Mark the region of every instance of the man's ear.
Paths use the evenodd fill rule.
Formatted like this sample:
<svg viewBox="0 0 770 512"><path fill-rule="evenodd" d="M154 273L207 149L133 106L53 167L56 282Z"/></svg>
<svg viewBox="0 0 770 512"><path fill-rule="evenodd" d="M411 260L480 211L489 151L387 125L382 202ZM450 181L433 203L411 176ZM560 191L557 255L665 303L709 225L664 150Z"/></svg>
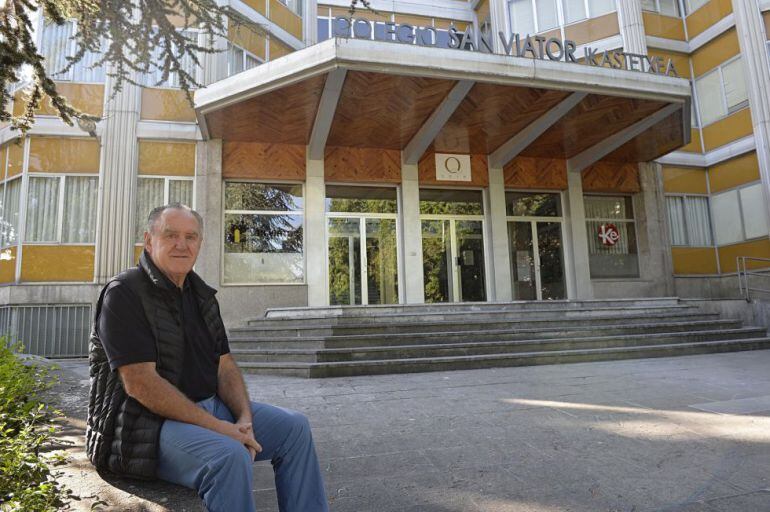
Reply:
<svg viewBox="0 0 770 512"><path fill-rule="evenodd" d="M144 249L149 253L147 254L152 254L151 243L151 236L149 232L145 230L144 235Z"/></svg>

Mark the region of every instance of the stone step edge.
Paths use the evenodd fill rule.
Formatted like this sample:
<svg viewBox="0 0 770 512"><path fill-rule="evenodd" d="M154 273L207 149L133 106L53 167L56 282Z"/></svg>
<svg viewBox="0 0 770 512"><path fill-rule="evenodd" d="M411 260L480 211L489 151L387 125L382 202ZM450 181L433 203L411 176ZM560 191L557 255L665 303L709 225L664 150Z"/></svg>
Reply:
<svg viewBox="0 0 770 512"><path fill-rule="evenodd" d="M241 368L290 369L337 368L363 366L381 366L389 364L433 364L469 361L476 361L510 359L528 359L545 356L550 357L601 354L644 352L646 350L656 350L677 349L701 347L713 347L737 345L748 343L755 344L770 344L770 337L732 340L726 340L680 344L648 345L628 347L555 351L512 353L505 353L489 355L454 356L423 358L349 361L339 362L305 363L255 362L238 362Z"/></svg>
<svg viewBox="0 0 770 512"><path fill-rule="evenodd" d="M351 352L376 353L397 350L442 349L452 349L476 347L516 346L531 344L542 344L547 345L568 342L583 342L619 340L631 338L644 339L674 338L703 335L766 333L766 329L759 327L745 327L737 329L698 331L691 332L687 331L641 334L632 336L624 335L601 336L513 340L436 344L402 345L394 346L304 349L230 349L234 355L246 355L281 354L294 355L343 354Z"/></svg>
<svg viewBox="0 0 770 512"><path fill-rule="evenodd" d="M677 312L670 314L622 315L613 315L589 317L552 318L545 317L522 319L506 319L498 321L482 320L458 322L449 321L445 322L409 322L393 324L356 324L334 325L330 324L320 325L285 327L258 327L254 326L231 328L230 333L258 333L264 331L288 331L322 329L347 329L368 328L387 327L391 325L404 326L431 326L454 325L460 323L464 325L485 325L491 323L519 323L530 322L534 323L551 322L558 322L590 319L594 321L625 319L631 320L636 319L667 318L705 317L718 319L721 314L708 312L697 311L692 313L684 312Z"/></svg>
<svg viewBox="0 0 770 512"><path fill-rule="evenodd" d="M515 313L541 314L546 313L600 311L637 311L653 309L670 309L675 310L698 309L698 305L690 304L673 304L671 305L649 306L617 306L601 308L597 307L585 308L550 308L519 310L500 310L468 311L409 313L400 313L373 315L371 317L390 320L400 317L431 316L431 315L456 316L480 314ZM255 318L246 319L250 325L269 322L285 323L300 321L324 320L357 319L368 318L361 316L353 316L349 317L338 315L334 316L305 317Z"/></svg>
<svg viewBox="0 0 770 512"><path fill-rule="evenodd" d="M230 342L244 343L253 342L271 342L312 341L338 340L357 339L398 338L407 336L430 337L441 337L449 335L476 335L536 333L565 330L607 330L627 327L636 329L650 327L691 326L714 324L742 324L742 319L723 319L719 318L711 320L700 320L677 322L651 323L631 323L623 325L591 326L567 326L555 329L551 328L498 329L486 330L458 331L421 332L407 333L388 333L333 335L300 337L294 336L271 336L262 338L254 336L240 337L230 337Z"/></svg>

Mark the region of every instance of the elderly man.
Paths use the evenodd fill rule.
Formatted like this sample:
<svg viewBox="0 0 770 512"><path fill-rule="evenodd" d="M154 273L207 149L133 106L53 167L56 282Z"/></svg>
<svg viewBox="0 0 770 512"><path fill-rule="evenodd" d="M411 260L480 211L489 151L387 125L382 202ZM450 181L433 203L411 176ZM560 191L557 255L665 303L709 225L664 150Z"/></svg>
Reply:
<svg viewBox="0 0 770 512"><path fill-rule="evenodd" d="M230 352L214 291L192 270L202 242L202 219L198 213L178 203L156 208L150 213L139 265L116 276L101 291L91 338L90 364L91 384L87 428L87 453L94 466L124 475L142 478L159 478L195 489L210 511L242 512L255 510L252 488L252 461L270 459L274 469L280 511L312 512L328 510L320 469L307 419L298 412L250 401L243 378Z"/></svg>

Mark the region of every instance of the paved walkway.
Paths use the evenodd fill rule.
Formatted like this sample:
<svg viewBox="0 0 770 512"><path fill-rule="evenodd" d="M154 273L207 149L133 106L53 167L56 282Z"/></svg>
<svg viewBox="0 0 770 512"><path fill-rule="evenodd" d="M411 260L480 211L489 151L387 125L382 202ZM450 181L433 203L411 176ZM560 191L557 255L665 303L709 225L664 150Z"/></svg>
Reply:
<svg viewBox="0 0 770 512"><path fill-rule="evenodd" d="M573 511L757 512L770 511L770 351L749 352L630 361L318 380L246 376L252 398L304 411L311 420L333 512L536 512ZM107 510L203 510L193 492L167 484L126 481L105 482L88 464L83 453L82 433L88 382L85 361L63 363L63 381L59 389L59 402L71 418L72 460L61 480L84 498L73 508L88 510L97 495L108 503ZM256 466L255 485L259 511L277 511L270 464Z"/></svg>

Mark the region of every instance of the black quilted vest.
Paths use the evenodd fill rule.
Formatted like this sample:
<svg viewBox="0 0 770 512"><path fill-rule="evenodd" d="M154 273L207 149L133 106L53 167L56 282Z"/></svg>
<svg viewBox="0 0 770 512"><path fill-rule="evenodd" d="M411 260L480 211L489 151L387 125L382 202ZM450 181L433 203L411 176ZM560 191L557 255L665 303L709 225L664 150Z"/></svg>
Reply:
<svg viewBox="0 0 770 512"><path fill-rule="evenodd" d="M146 479L155 478L158 441L163 418L153 413L125 393L117 371L111 370L101 341L95 331L105 292L111 282L117 280L130 287L139 298L155 337L157 357L156 368L160 376L177 386L179 382L184 358L184 335L174 287L160 272L145 251L141 256L139 265L116 276L102 290L97 305L90 340L90 388L86 434L86 445L88 458L98 469L105 469L121 475ZM215 296L216 291L210 287L193 271L186 276L198 301L199 310L219 350L227 337Z"/></svg>

